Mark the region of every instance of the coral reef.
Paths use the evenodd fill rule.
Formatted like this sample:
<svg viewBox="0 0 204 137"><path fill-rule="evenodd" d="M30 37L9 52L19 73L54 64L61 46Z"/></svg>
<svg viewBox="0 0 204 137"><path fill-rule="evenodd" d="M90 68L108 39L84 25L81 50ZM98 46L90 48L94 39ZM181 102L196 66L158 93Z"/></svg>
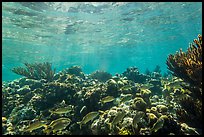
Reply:
<svg viewBox="0 0 204 137"><path fill-rule="evenodd" d="M80 78L85 78L85 74L83 72L81 67L79 66L73 66L67 69L65 69L63 70L63 74L67 74L66 73L77 76L82 77Z"/></svg>
<svg viewBox="0 0 204 137"><path fill-rule="evenodd" d="M170 54L168 57L166 64L168 65L168 69L172 72L173 75L182 79L186 82L190 84L188 85L184 85L179 88L175 89L173 95L175 99L180 105L181 107L176 110L179 120L189 124L190 125L198 128L202 128L202 121L201 123L202 116L202 85L202 37L199 33L198 38L199 39L194 39L193 43L191 43L187 51L185 53L181 50L174 55Z"/></svg>
<svg viewBox="0 0 204 137"><path fill-rule="evenodd" d="M138 68L134 67L130 67L128 68L127 68L125 72L122 73L124 77L128 77L126 78L128 79L138 83L145 83L146 81L149 77L147 75L141 74L139 72Z"/></svg>
<svg viewBox="0 0 204 137"><path fill-rule="evenodd" d="M89 75L90 78L99 80L101 82L105 82L113 76L107 72L103 71L98 71L98 70L94 72Z"/></svg>
<svg viewBox="0 0 204 137"><path fill-rule="evenodd" d="M180 78L189 83L193 86L197 86L201 87L202 85L202 36L200 35L198 35L198 39L194 39L193 43L191 43L187 51L188 52L183 52L180 48L180 51L173 55L171 53L168 57L166 63L168 67L168 68L172 73L174 75Z"/></svg>
<svg viewBox="0 0 204 137"><path fill-rule="evenodd" d="M18 67L12 69L12 73L13 72L19 75L22 75L28 78L33 79L39 80L42 79L46 79L48 81L52 81L55 73L55 69L53 70L52 71L51 63L47 62L43 62L45 63L35 63L31 64L29 63L25 63L23 64L27 67L26 68Z"/></svg>
<svg viewBox="0 0 204 137"><path fill-rule="evenodd" d="M202 134L202 130L200 121L202 114L200 109L202 105L199 99L195 99L190 96L192 91L179 85L183 82L174 77L165 78L156 74L156 72L152 72L151 75L140 74L134 69L128 69L125 73L112 76L106 73L101 73L99 77L92 77L83 73L79 66L75 66L64 70L55 74L52 81L48 81L45 79L32 79L28 77L21 78L7 83L2 83L2 135L85 135L148 135L189 135Z"/></svg>

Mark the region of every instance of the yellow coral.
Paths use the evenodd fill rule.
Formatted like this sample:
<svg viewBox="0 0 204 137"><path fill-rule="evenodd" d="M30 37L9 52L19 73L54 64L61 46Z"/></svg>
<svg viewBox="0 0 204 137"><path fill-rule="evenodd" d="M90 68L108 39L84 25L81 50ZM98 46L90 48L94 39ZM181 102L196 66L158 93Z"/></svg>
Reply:
<svg viewBox="0 0 204 137"><path fill-rule="evenodd" d="M119 130L118 135L132 135L133 133L129 130L123 127L120 129Z"/></svg>

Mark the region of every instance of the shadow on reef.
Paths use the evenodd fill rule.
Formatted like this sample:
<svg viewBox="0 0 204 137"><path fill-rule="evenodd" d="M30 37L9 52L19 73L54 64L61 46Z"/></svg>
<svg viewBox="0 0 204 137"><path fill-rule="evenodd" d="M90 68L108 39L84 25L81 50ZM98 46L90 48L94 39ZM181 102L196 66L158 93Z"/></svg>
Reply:
<svg viewBox="0 0 204 137"><path fill-rule="evenodd" d="M96 71L90 74L84 74L80 66L73 66L56 73L51 68L51 63L37 63L33 64L25 63L27 69L19 67L13 69L14 72L25 77L6 83L2 83L2 135L83 135L87 134L92 135L197 135L202 134L202 100L200 96L202 96L202 81L201 77L202 67L202 37L199 35L197 40L194 40L196 45L192 44L186 53L181 51L174 55L170 55L167 60L167 64L171 72L162 77L160 67L157 65L152 73L148 69L145 74L141 74L136 67L129 67L121 74L117 74L113 76L107 72L101 71Z"/></svg>

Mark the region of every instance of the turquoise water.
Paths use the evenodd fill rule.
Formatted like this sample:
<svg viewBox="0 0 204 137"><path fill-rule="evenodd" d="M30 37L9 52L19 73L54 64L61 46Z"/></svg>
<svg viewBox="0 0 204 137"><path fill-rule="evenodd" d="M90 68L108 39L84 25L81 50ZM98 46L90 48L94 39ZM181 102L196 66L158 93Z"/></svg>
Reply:
<svg viewBox="0 0 204 137"><path fill-rule="evenodd" d="M192 40L202 33L202 2L157 2L153 3L149 2L120 2L116 3L110 2L92 2L80 2L76 3L72 2L67 3L57 2L38 3L2 2L2 67L2 80L5 81L13 80L21 77L11 72L11 68L19 66L23 66L24 62L32 63L33 62L43 62L48 61L52 63L58 72L65 68L75 65L80 65L85 73L91 73L97 70L103 70L113 74L124 72L128 66L137 66L140 72L144 72L148 68L151 72L159 64L163 73L167 71L166 60L169 54L173 54L181 47L185 52Z"/></svg>

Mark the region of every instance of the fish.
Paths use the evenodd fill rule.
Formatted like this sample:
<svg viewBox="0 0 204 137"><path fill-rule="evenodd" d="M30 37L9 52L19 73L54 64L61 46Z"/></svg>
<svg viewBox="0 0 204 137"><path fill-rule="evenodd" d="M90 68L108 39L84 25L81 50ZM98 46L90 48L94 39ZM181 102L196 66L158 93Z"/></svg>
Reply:
<svg viewBox="0 0 204 137"><path fill-rule="evenodd" d="M153 87L154 87L154 85L149 83L147 84L141 84L137 87L139 87L139 89L144 90L149 89Z"/></svg>
<svg viewBox="0 0 204 137"><path fill-rule="evenodd" d="M103 98L99 101L104 104L110 102L114 101L115 98L112 96L107 96Z"/></svg>
<svg viewBox="0 0 204 137"><path fill-rule="evenodd" d="M154 123L153 127L151 128L151 132L154 132L152 131L156 132L161 128L163 127L164 122L164 118L160 117L157 121L158 122Z"/></svg>
<svg viewBox="0 0 204 137"><path fill-rule="evenodd" d="M181 79L176 79L172 82L170 82L166 84L164 84L164 87L167 89L173 88L174 89L183 87L181 85L183 84L183 80Z"/></svg>
<svg viewBox="0 0 204 137"><path fill-rule="evenodd" d="M99 112L90 112L84 116L82 120L82 121L76 123L80 125L80 130L81 128L81 127L84 123L85 124L90 121L97 117L99 114Z"/></svg>
<svg viewBox="0 0 204 137"><path fill-rule="evenodd" d="M123 96L120 101L120 103L125 102L131 99L132 99L133 94L132 96L132 94L127 94L125 95L121 95Z"/></svg>
<svg viewBox="0 0 204 137"><path fill-rule="evenodd" d="M40 128L43 127L47 128L47 124L46 126L47 121L35 121L34 123L30 124L29 125L25 130L24 132L32 132L32 131Z"/></svg>
<svg viewBox="0 0 204 137"><path fill-rule="evenodd" d="M43 131L49 134L52 130L54 134L55 132L56 134L56 131L65 129L70 123L72 121L68 118L66 118L62 117L62 118L57 119L53 121L49 124L48 128L47 128Z"/></svg>
<svg viewBox="0 0 204 137"><path fill-rule="evenodd" d="M110 124L110 128L111 130L113 126L117 124L124 118L126 114L125 110L120 111L122 112L118 112L118 113L114 118L112 122Z"/></svg>
<svg viewBox="0 0 204 137"><path fill-rule="evenodd" d="M57 108L57 109L53 111L51 110L48 111L51 112L51 114L62 114L67 113L73 110L73 106L69 105L69 106L61 108Z"/></svg>
<svg viewBox="0 0 204 137"><path fill-rule="evenodd" d="M127 90L131 89L133 87L131 85L128 85L124 86L119 89L120 91Z"/></svg>
<svg viewBox="0 0 204 137"><path fill-rule="evenodd" d="M133 118L133 127L136 128L137 128L137 123L139 123L142 117L143 118L145 114L145 113L141 111L138 111L134 117Z"/></svg>

